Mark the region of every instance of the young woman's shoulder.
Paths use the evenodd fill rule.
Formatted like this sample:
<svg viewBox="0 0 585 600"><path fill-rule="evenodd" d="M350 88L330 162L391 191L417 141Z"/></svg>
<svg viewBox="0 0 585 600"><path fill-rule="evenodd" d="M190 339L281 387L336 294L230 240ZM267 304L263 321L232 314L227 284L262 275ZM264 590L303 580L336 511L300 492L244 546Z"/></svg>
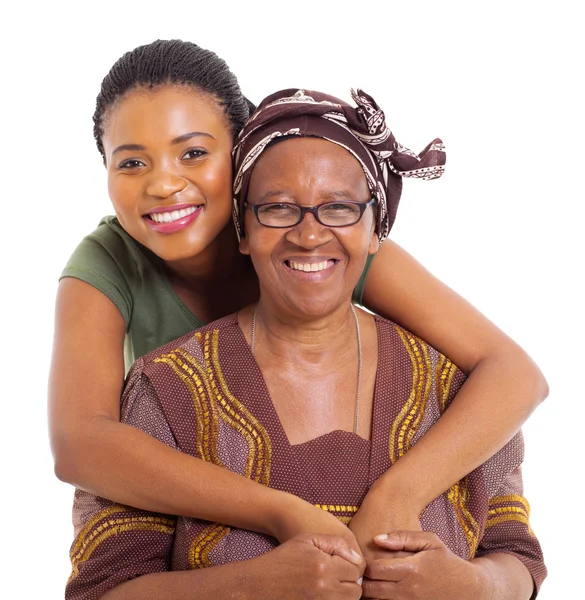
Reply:
<svg viewBox="0 0 585 600"><path fill-rule="evenodd" d="M137 289L145 279L155 277L160 273L160 268L157 264L156 257L128 234L114 216L107 216L101 220L97 228L83 239L72 254L59 278L72 277L81 280L93 286L103 293L117 306L127 324L129 322Z"/></svg>

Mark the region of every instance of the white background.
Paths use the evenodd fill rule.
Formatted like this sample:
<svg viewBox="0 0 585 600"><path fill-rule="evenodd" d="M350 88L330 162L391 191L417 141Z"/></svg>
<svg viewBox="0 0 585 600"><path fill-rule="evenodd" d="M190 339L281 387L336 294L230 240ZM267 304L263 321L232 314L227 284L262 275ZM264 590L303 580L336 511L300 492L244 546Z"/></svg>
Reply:
<svg viewBox="0 0 585 600"><path fill-rule="evenodd" d="M277 89L297 86L329 92L349 100L349 87L361 87L379 101L398 140L418 152L435 136L443 137L448 153L447 173L436 182L407 181L393 237L435 274L477 306L528 351L547 376L552 392L526 425L525 492L532 504L532 522L545 550L549 573L540 597L545 600L579 597L583 526L582 491L583 350L583 226L583 76L585 55L575 2L372 2L301 2L251 2L213 2L29 2L2 9L0 138L3 223L0 239L3 260L2 303L2 524L0 597L60 599L69 568L71 488L54 478L46 428L46 386L51 348L53 309L58 276L74 246L110 211L103 165L93 142L91 118L101 79L121 53L158 38L183 38L218 52L236 72L245 93L255 102Z"/></svg>

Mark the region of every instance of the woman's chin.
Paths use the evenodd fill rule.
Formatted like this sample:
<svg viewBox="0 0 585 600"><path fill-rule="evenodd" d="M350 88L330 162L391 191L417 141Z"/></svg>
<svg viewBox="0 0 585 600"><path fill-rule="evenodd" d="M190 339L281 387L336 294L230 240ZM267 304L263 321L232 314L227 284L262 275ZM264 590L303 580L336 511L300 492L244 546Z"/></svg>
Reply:
<svg viewBox="0 0 585 600"><path fill-rule="evenodd" d="M343 298L341 294L336 295L318 296L313 295L305 297L296 297L287 303L297 318L304 320L321 320L333 315L338 310L343 306L349 306L351 300L351 296Z"/></svg>

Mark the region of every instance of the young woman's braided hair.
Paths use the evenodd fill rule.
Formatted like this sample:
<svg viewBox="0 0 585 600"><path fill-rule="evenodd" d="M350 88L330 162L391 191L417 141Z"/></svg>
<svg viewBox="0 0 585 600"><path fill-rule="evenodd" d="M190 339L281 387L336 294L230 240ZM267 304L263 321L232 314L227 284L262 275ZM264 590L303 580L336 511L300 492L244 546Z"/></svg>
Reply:
<svg viewBox="0 0 585 600"><path fill-rule="evenodd" d="M129 91L138 87L153 88L160 85L171 84L190 86L200 91L210 94L223 108L235 138L243 126L254 107L242 94L236 76L231 72L226 63L213 52L202 48L193 43L180 40L158 40L149 44L138 47L124 54L112 67L102 82L93 118L94 124L94 135L98 149L105 161L105 157L102 139L108 110Z"/></svg>

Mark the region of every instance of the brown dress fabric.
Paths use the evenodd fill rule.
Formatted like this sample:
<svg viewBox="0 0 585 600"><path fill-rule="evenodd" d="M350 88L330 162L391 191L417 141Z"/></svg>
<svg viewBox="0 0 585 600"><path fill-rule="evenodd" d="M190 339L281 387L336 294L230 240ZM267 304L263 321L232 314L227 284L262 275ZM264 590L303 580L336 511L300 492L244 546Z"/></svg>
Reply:
<svg viewBox="0 0 585 600"><path fill-rule="evenodd" d="M224 467L267 486L293 493L329 512L348 524L373 482L417 442L445 410L466 378L446 357L395 324L376 316L379 346L371 440L365 440L352 432L334 431L298 446L289 444L261 374L234 314L176 340L138 360L130 372L122 401L122 419L172 447ZM105 591L133 577L155 572L201 568L249 559L272 549L277 541L268 536L205 521L152 513L124 506L76 490L74 508L75 539L71 550L72 572L65 591L67 600L97 600ZM423 529L435 532L454 553L467 559L501 551L516 556L530 571L538 589L546 574L540 546L529 525L529 505L522 495L521 466L524 445L520 433L496 455L431 503L421 517Z"/></svg>

